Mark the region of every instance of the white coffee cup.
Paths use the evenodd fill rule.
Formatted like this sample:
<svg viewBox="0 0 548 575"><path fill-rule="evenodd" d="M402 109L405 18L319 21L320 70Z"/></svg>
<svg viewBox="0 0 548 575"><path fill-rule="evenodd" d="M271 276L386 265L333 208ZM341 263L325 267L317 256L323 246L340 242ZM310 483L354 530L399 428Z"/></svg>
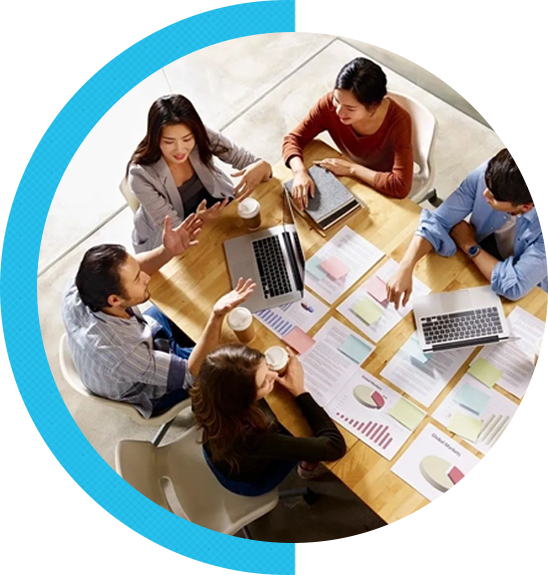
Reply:
<svg viewBox="0 0 548 575"><path fill-rule="evenodd" d="M283 347L279 346L272 346L266 350L265 355L266 362L270 369L277 371L280 376L283 376L287 368L288 363L289 359L289 354Z"/></svg>
<svg viewBox="0 0 548 575"><path fill-rule="evenodd" d="M255 333L253 322L253 315L246 307L237 307L228 314L227 321L228 325L234 332L238 338L243 343L248 343L253 340Z"/></svg>
<svg viewBox="0 0 548 575"><path fill-rule="evenodd" d="M237 208L238 214L242 219L249 230L255 230L260 227L261 223L260 203L255 198L246 198L239 203Z"/></svg>

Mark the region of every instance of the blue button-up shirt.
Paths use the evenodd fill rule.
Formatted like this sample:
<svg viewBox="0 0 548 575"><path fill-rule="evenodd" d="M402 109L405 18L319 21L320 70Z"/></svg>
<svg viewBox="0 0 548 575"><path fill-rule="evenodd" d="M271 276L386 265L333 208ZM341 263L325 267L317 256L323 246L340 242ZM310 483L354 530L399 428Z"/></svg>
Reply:
<svg viewBox="0 0 548 575"><path fill-rule="evenodd" d="M486 188L485 177L487 162L472 172L438 209L434 211L423 210L416 234L426 239L440 256L450 256L456 254L457 246L448 233L455 225L471 214L470 222L475 228L477 241L481 242L494 232L503 226L510 217L508 213L494 210L482 194ZM511 300L521 299L534 287L538 285L548 292L548 277L545 247L540 224L536 210L534 208L527 213L517 216L515 229L514 254L496 265L492 273L491 286L496 293Z"/></svg>

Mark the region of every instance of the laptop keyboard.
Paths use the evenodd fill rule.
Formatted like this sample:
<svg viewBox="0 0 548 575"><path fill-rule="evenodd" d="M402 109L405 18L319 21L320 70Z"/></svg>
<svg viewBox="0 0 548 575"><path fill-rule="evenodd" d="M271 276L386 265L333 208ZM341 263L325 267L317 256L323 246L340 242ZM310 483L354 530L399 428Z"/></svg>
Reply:
<svg viewBox="0 0 548 575"><path fill-rule="evenodd" d="M482 338L495 336L502 333L503 329L496 306L486 308L462 312L451 313L423 318L421 320L426 344L436 344L446 342L458 341Z"/></svg>
<svg viewBox="0 0 548 575"><path fill-rule="evenodd" d="M286 294L291 292L292 290L287 271L286 264L281 247L280 241L278 236L271 236L252 242L254 252L259 271L264 298L267 299Z"/></svg>

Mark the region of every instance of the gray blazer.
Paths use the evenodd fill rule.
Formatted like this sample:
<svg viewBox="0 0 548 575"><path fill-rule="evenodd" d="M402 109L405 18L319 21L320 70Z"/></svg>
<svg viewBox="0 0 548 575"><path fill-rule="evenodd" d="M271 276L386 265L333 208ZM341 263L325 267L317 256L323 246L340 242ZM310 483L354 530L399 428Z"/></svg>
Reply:
<svg viewBox="0 0 548 575"><path fill-rule="evenodd" d="M171 216L173 227L178 226L185 218L182 200L165 159L161 158L155 163L147 166L135 164L131 164L128 175L129 188L140 202L140 206L134 216L134 229L132 233L133 248L137 254L161 246L163 222L166 215ZM196 146L189 155L189 160L196 174L208 192L215 198L223 199L234 195L234 187L228 176L216 166L211 169L201 162ZM218 132L206 127L214 155L234 168L240 170L260 159L243 148L237 146L230 139Z"/></svg>

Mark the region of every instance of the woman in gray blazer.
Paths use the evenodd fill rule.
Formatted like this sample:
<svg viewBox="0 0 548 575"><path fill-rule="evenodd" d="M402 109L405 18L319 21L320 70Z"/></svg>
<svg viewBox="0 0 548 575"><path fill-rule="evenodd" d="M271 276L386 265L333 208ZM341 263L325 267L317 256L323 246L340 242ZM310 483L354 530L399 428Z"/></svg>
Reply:
<svg viewBox="0 0 548 575"><path fill-rule="evenodd" d="M204 223L218 218L230 199L234 197L240 200L252 193L259 183L271 177L272 171L270 164L238 146L222 134L205 126L191 102L182 95L168 95L160 98L153 103L148 116L147 134L134 152L128 165L127 176L129 187L141 204L134 216L133 245L136 253L153 249L161 244L163 223L166 215L170 216L175 228L191 213L195 212ZM214 156L236 169L232 176L241 178L235 187L231 181L213 162Z"/></svg>

